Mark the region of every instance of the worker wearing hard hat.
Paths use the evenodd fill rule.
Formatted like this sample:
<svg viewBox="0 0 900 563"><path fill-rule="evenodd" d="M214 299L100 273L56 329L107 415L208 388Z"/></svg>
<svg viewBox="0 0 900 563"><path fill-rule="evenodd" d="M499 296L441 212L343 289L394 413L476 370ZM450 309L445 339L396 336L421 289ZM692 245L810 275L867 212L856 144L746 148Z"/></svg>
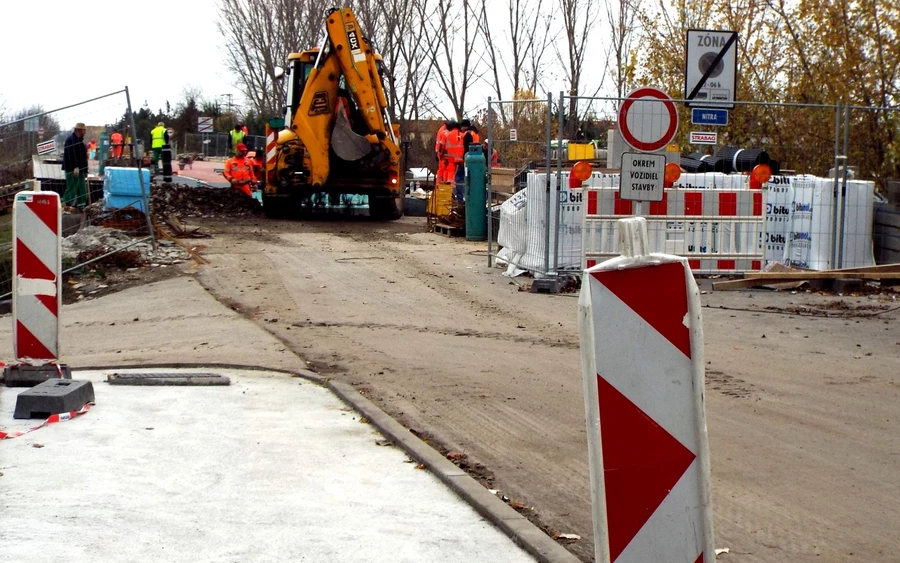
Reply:
<svg viewBox="0 0 900 563"><path fill-rule="evenodd" d="M241 142L236 145L236 155L228 159L225 163L223 171L224 177L228 180L232 187L241 191L250 197L253 197L253 188L255 188L257 182L253 162L247 156L247 146Z"/></svg>
<svg viewBox="0 0 900 563"><path fill-rule="evenodd" d="M169 135L164 123L165 122L159 122L155 128L151 132L151 144L153 163L154 173L157 173L158 169L158 164L160 159L163 146L169 142Z"/></svg>

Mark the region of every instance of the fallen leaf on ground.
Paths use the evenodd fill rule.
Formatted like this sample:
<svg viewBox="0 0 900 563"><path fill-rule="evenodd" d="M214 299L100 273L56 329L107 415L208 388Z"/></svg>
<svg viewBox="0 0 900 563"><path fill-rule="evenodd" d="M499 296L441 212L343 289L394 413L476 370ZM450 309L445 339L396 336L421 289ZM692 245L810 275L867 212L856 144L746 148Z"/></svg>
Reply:
<svg viewBox="0 0 900 563"><path fill-rule="evenodd" d="M44 446L44 445L39 443L36 443L32 444L32 447L37 448L43 448Z"/></svg>
<svg viewBox="0 0 900 563"><path fill-rule="evenodd" d="M467 456L467 454L462 452L451 452L446 455L447 459L452 461L456 460L465 459Z"/></svg>
<svg viewBox="0 0 900 563"><path fill-rule="evenodd" d="M522 510L529 509L529 507L524 503L520 501L511 500L510 502L509 500L509 505L513 508L518 510Z"/></svg>
<svg viewBox="0 0 900 563"><path fill-rule="evenodd" d="M423 464L419 464L415 466L415 469L420 470L422 470L426 468L427 467Z"/></svg>
<svg viewBox="0 0 900 563"><path fill-rule="evenodd" d="M377 446L390 446L394 444L389 440L385 439L380 439L375 442Z"/></svg>

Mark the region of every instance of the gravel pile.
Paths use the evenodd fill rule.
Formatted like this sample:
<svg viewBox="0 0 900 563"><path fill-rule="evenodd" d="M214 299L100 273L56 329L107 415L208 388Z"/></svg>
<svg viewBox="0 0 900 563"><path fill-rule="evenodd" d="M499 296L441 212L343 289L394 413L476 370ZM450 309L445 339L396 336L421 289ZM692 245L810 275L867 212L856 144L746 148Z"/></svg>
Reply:
<svg viewBox="0 0 900 563"><path fill-rule="evenodd" d="M151 208L155 217L162 217L171 214L181 218L201 217L206 218L213 218L243 216L253 215L262 213L261 205L257 201L234 189L226 188L182 187L164 183L162 186L154 187L151 193Z"/></svg>
<svg viewBox="0 0 900 563"><path fill-rule="evenodd" d="M93 258L118 249L123 249L138 240L120 231L98 226L87 226L62 240L62 256L64 261L70 261L76 264L81 262L88 258ZM133 264L118 264L123 259L114 255L106 259L109 263L121 266L156 265L169 265L181 263L190 259L189 253L179 246L170 241L159 239L157 251L154 252L149 241L136 244L119 253L127 257Z"/></svg>

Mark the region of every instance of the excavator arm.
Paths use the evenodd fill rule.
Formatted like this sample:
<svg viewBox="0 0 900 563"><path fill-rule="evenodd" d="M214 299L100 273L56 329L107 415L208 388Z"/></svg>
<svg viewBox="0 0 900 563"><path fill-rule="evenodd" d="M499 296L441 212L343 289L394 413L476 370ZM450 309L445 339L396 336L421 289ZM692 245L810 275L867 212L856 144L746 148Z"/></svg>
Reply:
<svg viewBox="0 0 900 563"><path fill-rule="evenodd" d="M394 168L398 169L401 154L387 110L388 106L374 51L362 34L354 14L349 8L334 9L327 17L326 24L328 44L319 55L317 63L310 72L290 128L306 149L310 185L324 186L330 175L329 148L341 158L350 161L357 160L375 151L379 151ZM352 130L349 114L349 108L339 102L339 80L342 75L348 92L363 118L366 131Z"/></svg>
<svg viewBox="0 0 900 563"><path fill-rule="evenodd" d="M324 193L331 200L346 194L360 194L368 197L369 216L392 220L402 217L404 200L400 172L401 153L398 127L391 123L388 101L381 76L381 58L364 36L352 9L332 9L326 16L324 44L320 47L289 55L290 77L285 108L286 127L279 132L266 129L271 145L267 147L266 176L263 204L267 214L277 215L281 206L292 200L304 202Z"/></svg>

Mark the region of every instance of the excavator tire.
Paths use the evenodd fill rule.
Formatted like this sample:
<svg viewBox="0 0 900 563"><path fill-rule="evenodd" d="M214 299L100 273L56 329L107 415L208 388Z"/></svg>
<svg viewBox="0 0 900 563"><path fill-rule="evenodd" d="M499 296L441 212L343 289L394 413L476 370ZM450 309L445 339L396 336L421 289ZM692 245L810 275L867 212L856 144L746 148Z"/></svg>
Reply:
<svg viewBox="0 0 900 563"><path fill-rule="evenodd" d="M400 219L403 215L403 208L404 201L403 197L383 196L370 196L369 201L369 213L371 218L378 220L383 220L392 221Z"/></svg>

